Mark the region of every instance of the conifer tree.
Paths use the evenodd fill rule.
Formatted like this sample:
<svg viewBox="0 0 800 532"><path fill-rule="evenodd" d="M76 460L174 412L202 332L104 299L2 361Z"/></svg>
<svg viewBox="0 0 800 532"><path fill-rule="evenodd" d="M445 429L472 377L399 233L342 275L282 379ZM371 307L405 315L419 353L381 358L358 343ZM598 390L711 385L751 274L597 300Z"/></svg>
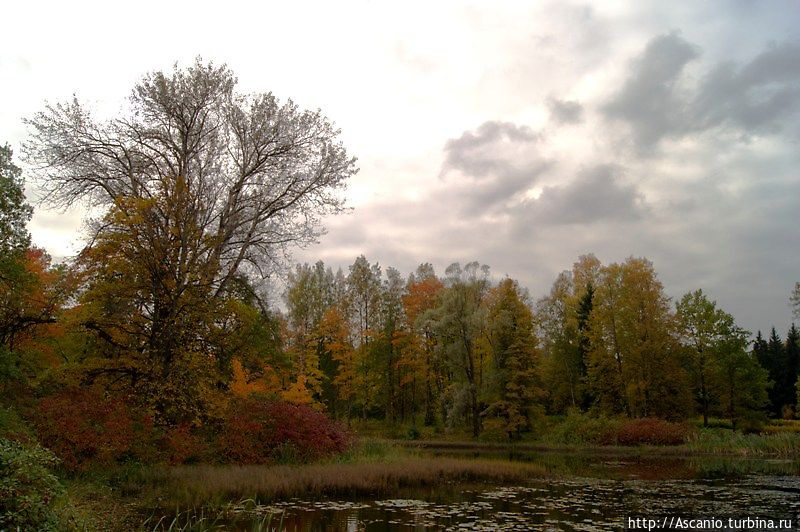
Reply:
<svg viewBox="0 0 800 532"><path fill-rule="evenodd" d="M785 417L790 418L796 415L798 399L798 382L800 382L800 332L793 322L786 337L785 352L786 364L785 381L784 385L787 393L785 407L787 410Z"/></svg>

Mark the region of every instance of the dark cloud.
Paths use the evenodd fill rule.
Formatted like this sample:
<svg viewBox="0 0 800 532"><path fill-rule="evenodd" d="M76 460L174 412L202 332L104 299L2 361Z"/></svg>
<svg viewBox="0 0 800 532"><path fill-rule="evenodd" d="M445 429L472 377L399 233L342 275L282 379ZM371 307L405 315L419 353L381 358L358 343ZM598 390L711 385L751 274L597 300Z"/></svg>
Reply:
<svg viewBox="0 0 800 532"><path fill-rule="evenodd" d="M800 101L800 44L784 43L778 46L774 46L758 55L749 62L740 67L730 62L719 64L705 76L691 105L691 115L696 122L687 124L688 128L701 130L719 126L729 126L741 129L746 132L776 131L782 119L796 110Z"/></svg>
<svg viewBox="0 0 800 532"><path fill-rule="evenodd" d="M573 124L583 122L583 107L578 101L562 100L554 98L550 98L547 103L552 120L557 124Z"/></svg>
<svg viewBox="0 0 800 532"><path fill-rule="evenodd" d="M504 146L512 148L537 145L541 139L540 135L534 132L526 126L520 126L512 123L496 121L488 121L479 126L475 132L466 131L459 138L448 140L445 145L445 161L443 165L442 175L451 170L458 170L468 176L479 178L491 174L502 174L519 171L513 161L509 161L498 148Z"/></svg>
<svg viewBox="0 0 800 532"><path fill-rule="evenodd" d="M644 210L643 199L634 186L622 183L620 169L612 165L598 165L582 172L574 181L562 186L547 187L537 199L525 202L521 207L536 223L549 225L586 224L604 221L633 221L641 218Z"/></svg>
<svg viewBox="0 0 800 532"><path fill-rule="evenodd" d="M675 32L657 37L649 42L641 56L633 61L630 75L621 88L601 110L610 118L628 123L631 127L636 144L641 147L652 146L664 137L681 130L685 127L682 118L685 114L683 110L685 104L682 97L678 94L677 83L685 66L700 55L698 49Z"/></svg>
<svg viewBox="0 0 800 532"><path fill-rule="evenodd" d="M665 138L678 138L716 128L728 128L741 136L756 133L772 133L780 131L784 121L800 107L800 45L793 43L774 45L742 65L729 61L715 64L699 76L700 81L692 86L684 68L699 57L699 49L674 32L651 40L640 57L633 61L629 77L623 85L601 109L607 118L625 123L630 127L632 142L642 152L647 152Z"/></svg>
<svg viewBox="0 0 800 532"><path fill-rule="evenodd" d="M510 200L531 188L551 164L541 154L542 136L527 127L501 121L487 121L474 131L466 131L458 139L450 139L445 145L445 157L440 176L447 179L452 188L452 196L447 200L460 204L464 212L481 212L490 211L504 205Z"/></svg>

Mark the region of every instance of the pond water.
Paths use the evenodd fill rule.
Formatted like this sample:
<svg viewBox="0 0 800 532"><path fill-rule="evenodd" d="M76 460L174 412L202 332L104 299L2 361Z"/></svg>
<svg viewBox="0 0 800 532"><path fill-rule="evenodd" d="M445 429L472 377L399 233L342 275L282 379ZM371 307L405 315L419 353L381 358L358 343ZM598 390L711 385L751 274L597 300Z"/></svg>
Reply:
<svg viewBox="0 0 800 532"><path fill-rule="evenodd" d="M554 473L554 478L532 480L521 485L447 484L434 488L403 490L390 497L352 500L291 500L248 509L248 517L241 515L228 529L250 530L250 522L272 513L271 526L288 531L534 530L600 531L624 529L626 524L635 525L630 519L695 518L719 518L725 527L693 528L713 530L756 530L769 528L750 526L760 523L729 523L728 518L772 519L761 523L786 530L800 530L800 462L777 460L738 460L711 458L668 458L564 455L547 454L516 457L540 463ZM785 528L790 519L792 528Z"/></svg>

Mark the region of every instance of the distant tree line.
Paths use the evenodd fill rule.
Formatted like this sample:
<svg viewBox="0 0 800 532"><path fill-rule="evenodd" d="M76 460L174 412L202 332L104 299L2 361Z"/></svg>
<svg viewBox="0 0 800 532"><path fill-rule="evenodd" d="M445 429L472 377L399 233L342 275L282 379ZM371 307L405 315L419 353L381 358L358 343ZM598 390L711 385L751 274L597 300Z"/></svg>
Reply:
<svg viewBox="0 0 800 532"><path fill-rule="evenodd" d="M649 260L631 257L623 263L602 265L593 255L579 257L572 270L560 273L548 295L534 302L517 282L509 278L492 284L487 266L452 264L439 279L430 264L424 264L403 280L395 268L382 269L361 256L344 272L326 268L323 263L298 265L289 277L287 293L287 356L294 362L306 401L318 404L336 416L355 416L467 427L476 435L488 427L513 437L536 429L538 419L545 413L562 414L573 408L599 415L619 415L677 420L700 414L707 425L711 416L729 419L735 426L750 427L763 421L767 415L793 417L796 401L798 333L793 325L786 343L774 337L762 350L760 334L751 350L748 333L736 325L732 316L717 307L701 290L685 294L673 307Z"/></svg>
<svg viewBox="0 0 800 532"><path fill-rule="evenodd" d="M52 266L45 251L32 247L26 226L32 211L24 199L22 175L8 147L0 147L0 384L3 400L26 410L67 389L76 398L86 391L131 407L161 427L212 426L233 415L238 400L259 397L307 405L341 420L366 419L467 430L475 437L488 431L513 439L538 430L542 416L578 410L599 416L675 419L723 417L739 428L756 427L767 415L793 417L797 408L798 334L793 325L785 342L774 330L766 341L759 332L751 349L748 333L699 289L682 296L673 306L648 259L634 257L608 265L587 254L557 277L549 293L535 302L515 279L493 280L486 265L453 263L439 276L427 262L408 275L359 257L345 270L334 271L323 263L298 265L288 273L284 312L268 305L263 280L280 272L289 244L312 241L320 232L319 217L342 209L341 189L356 169L331 123L318 112L303 111L268 94L238 95L230 70L199 62L186 69L148 74L134 89L127 110L110 121L98 121L77 101L50 106L27 122L34 134L23 152L51 203L64 206L80 201L99 207L89 225L87 245L70 265Z"/></svg>

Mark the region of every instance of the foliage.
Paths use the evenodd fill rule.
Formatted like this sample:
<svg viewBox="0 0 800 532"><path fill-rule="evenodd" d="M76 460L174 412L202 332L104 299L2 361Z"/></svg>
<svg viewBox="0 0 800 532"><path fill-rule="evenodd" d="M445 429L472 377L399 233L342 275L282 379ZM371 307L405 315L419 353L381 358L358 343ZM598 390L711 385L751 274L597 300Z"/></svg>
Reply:
<svg viewBox="0 0 800 532"><path fill-rule="evenodd" d="M575 410L570 410L566 418L546 434L545 440L551 443L574 445L617 445L617 438L618 428L621 422L618 418L610 418L602 416L595 416L579 412Z"/></svg>
<svg viewBox="0 0 800 532"><path fill-rule="evenodd" d="M15 409L11 407L0 406L0 438L4 439L17 441L25 443L33 440L32 431Z"/></svg>
<svg viewBox="0 0 800 532"><path fill-rule="evenodd" d="M473 437L478 437L481 429L479 394L483 379L484 361L488 362L486 347L483 342L486 324L486 308L485 301L489 291L488 266L473 262L462 267L456 262L446 269L446 288L442 294L439 306L431 313L439 349L451 372L458 380L454 380L450 387L451 402L447 413L451 423L465 413L471 425Z"/></svg>
<svg viewBox="0 0 800 532"><path fill-rule="evenodd" d="M625 421L620 424L617 430L617 444L622 445L679 445L685 443L693 433L692 427L684 423L673 423L659 419L649 418L640 418Z"/></svg>
<svg viewBox="0 0 800 532"><path fill-rule="evenodd" d="M150 441L152 426L148 416L136 415L121 398L108 396L94 390L72 388L41 399L35 414L35 423L40 442L55 453L69 470L86 470L94 466L108 466L126 457L133 457L137 446Z"/></svg>
<svg viewBox="0 0 800 532"><path fill-rule="evenodd" d="M489 378L492 387L491 402L482 415L491 416L502 419L502 429L509 439L518 439L522 432L530 431L537 412L536 408L544 394L539 371L539 355L533 329L533 316L526 302L526 294L522 293L518 284L510 279L505 279L492 292L488 306L487 333L493 361L491 374Z"/></svg>
<svg viewBox="0 0 800 532"><path fill-rule="evenodd" d="M63 489L58 480L50 470L59 462L53 453L37 445L31 445L0 438L0 530L60 530L58 516L54 509L55 499L62 493Z"/></svg>
<svg viewBox="0 0 800 532"><path fill-rule="evenodd" d="M747 333L735 325L733 316L716 307L716 303L708 300L701 290L684 295L677 305L677 320L679 337L683 345L687 368L690 375L694 394L704 419L704 426L708 426L709 413L726 413L733 423L737 417L754 420L759 417L763 402L760 398L766 383L759 373L751 357L742 357L745 350ZM750 373L756 380L741 381L734 385L736 372Z"/></svg>
<svg viewBox="0 0 800 532"><path fill-rule="evenodd" d="M690 412L691 406L686 370L681 365L678 346L673 334L673 317L670 312L669 302L650 262L645 259L628 258L623 264L612 264L602 268L596 292L597 303L592 311L589 323L590 348L588 377L597 399L598 407L607 414L624 413L630 417L682 418Z"/></svg>
<svg viewBox="0 0 800 532"><path fill-rule="evenodd" d="M219 454L225 461L240 464L263 464L289 458L305 461L316 459L344 451L350 443L350 437L344 429L321 413L307 406L252 398L237 400L232 406L222 425L217 443Z"/></svg>
<svg viewBox="0 0 800 532"><path fill-rule="evenodd" d="M13 261L30 246L30 237L25 226L32 215L32 208L26 203L24 193L24 185L21 169L14 164L12 160L13 152L7 144L0 147L0 278L5 279L7 274L7 270Z"/></svg>
<svg viewBox="0 0 800 532"><path fill-rule="evenodd" d="M160 449L160 459L171 465L201 462L208 458L210 446L201 435L188 424L185 423L175 427L166 427L158 442Z"/></svg>
<svg viewBox="0 0 800 532"><path fill-rule="evenodd" d="M101 208L103 215L91 223L92 233L80 261L85 284L80 324L92 337L95 366L90 377L109 377L117 383L128 382L165 423L200 422L224 409L224 401L217 392L230 375L230 362L246 326L235 302L265 310L262 285L291 243L311 242L321 232L319 216L340 211L344 200L338 192L357 168L338 139L339 132L319 112L301 111L291 101L282 104L271 94L242 95L235 92L236 79L230 69L203 63L198 59L190 68L148 74L134 88L128 107L109 122L99 122L77 101L51 106L27 121L35 133L25 152L52 204L65 206L84 199Z"/></svg>
<svg viewBox="0 0 800 532"><path fill-rule="evenodd" d="M789 419L793 418L797 400L797 384L800 373L800 332L792 323L784 343L773 326L768 340L764 340L759 332L753 346L753 353L759 363L768 373L772 386L769 390L770 409L773 416Z"/></svg>
<svg viewBox="0 0 800 532"><path fill-rule="evenodd" d="M563 412L568 408L588 409L594 400L587 378L588 356L590 346L589 337L589 319L596 303L595 290L601 268L600 261L593 255L583 255L573 266L572 271L561 272L554 283L549 294L538 301L536 307L536 321L543 352L542 370L548 385L548 401L550 409L555 412Z"/></svg>

